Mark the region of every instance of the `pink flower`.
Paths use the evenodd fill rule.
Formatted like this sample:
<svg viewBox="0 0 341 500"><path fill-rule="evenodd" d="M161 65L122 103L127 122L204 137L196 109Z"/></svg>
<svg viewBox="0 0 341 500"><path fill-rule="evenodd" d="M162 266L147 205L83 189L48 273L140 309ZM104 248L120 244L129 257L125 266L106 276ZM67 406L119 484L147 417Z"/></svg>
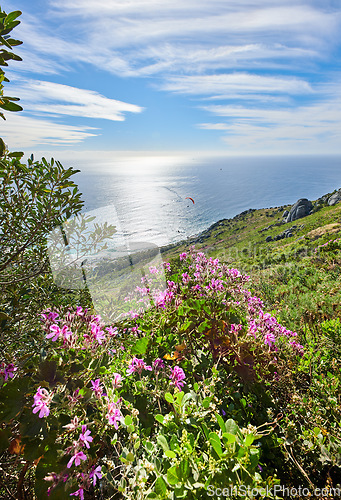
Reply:
<svg viewBox="0 0 341 500"><path fill-rule="evenodd" d="M32 406L35 406L33 410L33 412L34 414L38 412L39 410L39 418L47 417L49 414L50 413L49 408L45 402L41 400L40 400L33 404Z"/></svg>
<svg viewBox="0 0 341 500"><path fill-rule="evenodd" d="M79 496L80 498L80 500L84 500L84 490L81 486L76 492L70 494L70 496Z"/></svg>
<svg viewBox="0 0 341 500"><path fill-rule="evenodd" d="M121 413L119 408L117 408L116 404L112 402L108 402L108 412L106 415L106 419L107 417L109 425L114 425L115 429L118 429L118 421L120 421L123 419L123 415Z"/></svg>
<svg viewBox="0 0 341 500"><path fill-rule="evenodd" d="M83 446L85 445L89 450L90 446L89 443L93 441L93 438L90 436L91 432L90 430L87 430L87 426L86 425L82 425L82 431L79 437L79 441Z"/></svg>
<svg viewBox="0 0 341 500"><path fill-rule="evenodd" d="M273 333L267 332L264 336L264 343L270 346L271 347L275 342L275 335Z"/></svg>
<svg viewBox="0 0 341 500"><path fill-rule="evenodd" d="M69 469L72 465L74 461L75 463L75 465L78 466L81 464L81 460L87 460L87 458L85 454L81 451L77 452L75 452L75 453L71 458L68 463L67 466Z"/></svg>
<svg viewBox="0 0 341 500"><path fill-rule="evenodd" d="M104 332L101 330L100 326L94 323L91 323L91 332L95 340L100 344L102 344L102 341L105 341L106 339Z"/></svg>
<svg viewBox="0 0 341 500"><path fill-rule="evenodd" d="M8 379L9 378L13 378L14 376L14 372L17 371L17 367L15 367L13 363L11 363L6 366L4 362L3 361L0 365L0 376L3 376L5 383Z"/></svg>
<svg viewBox="0 0 341 500"><path fill-rule="evenodd" d="M102 466L99 466L95 468L93 466L91 473L90 471L89 478L92 479L93 477L93 484L95 487L97 479L97 478L100 479L102 478L101 467Z"/></svg>
<svg viewBox="0 0 341 500"><path fill-rule="evenodd" d="M169 262L164 262L163 265L164 269L168 269L166 270L171 271L171 267Z"/></svg>
<svg viewBox="0 0 341 500"><path fill-rule="evenodd" d="M187 258L187 254L188 253L184 252L179 255L180 259L180 261L182 261L186 259Z"/></svg>
<svg viewBox="0 0 341 500"><path fill-rule="evenodd" d="M80 306L78 306L76 310L76 315L80 316L84 316L85 313L86 315L87 310L83 311L83 308Z"/></svg>
<svg viewBox="0 0 341 500"><path fill-rule="evenodd" d="M118 388L122 386L122 382L123 378L120 374L116 373L114 373L113 376L113 385L114 389Z"/></svg>
<svg viewBox="0 0 341 500"><path fill-rule="evenodd" d="M73 431L77 429L79 424L79 420L77 416L71 421L71 423L64 426L63 427L70 431Z"/></svg>
<svg viewBox="0 0 341 500"><path fill-rule="evenodd" d="M149 272L152 274L158 274L159 272L159 270L154 266L150 266L149 268Z"/></svg>
<svg viewBox="0 0 341 500"><path fill-rule="evenodd" d="M55 324L50 326L51 333L47 334L46 338L49 339L50 339L51 337L52 341L56 341L59 337L61 333L61 331L58 325Z"/></svg>
<svg viewBox="0 0 341 500"><path fill-rule="evenodd" d="M108 327L107 326L106 330L109 334L112 337L117 336L118 332L118 331L117 327L114 327L114 329L112 326Z"/></svg>
<svg viewBox="0 0 341 500"><path fill-rule="evenodd" d="M96 379L95 381L91 380L92 388L92 389L95 393L95 395L98 399L99 398L101 397L103 393L103 389L100 385L100 379Z"/></svg>
<svg viewBox="0 0 341 500"><path fill-rule="evenodd" d="M39 418L42 418L49 415L50 411L49 410L49 406L48 406L52 398L52 394L50 395L48 391L46 389L39 387L35 395L34 395L33 412L34 414L38 412L39 410Z"/></svg>
<svg viewBox="0 0 341 500"><path fill-rule="evenodd" d="M146 364L142 359L137 359L139 358L134 357L130 363L129 367L127 371L127 375L128 373L129 375L135 372L138 372L140 376L141 374L143 369L147 370L152 371L152 367L147 365Z"/></svg>
<svg viewBox="0 0 341 500"><path fill-rule="evenodd" d="M153 365L154 371L159 372L157 371L161 371L160 370L165 368L165 364L163 360L160 358L158 358L154 360Z"/></svg>
<svg viewBox="0 0 341 500"><path fill-rule="evenodd" d="M186 272L182 274L182 281L184 284L188 284L189 280L190 282L190 277L188 273L187 274Z"/></svg>
<svg viewBox="0 0 341 500"><path fill-rule="evenodd" d="M185 383L183 381L186 377L184 372L183 369L178 366L175 366L172 370L171 376L169 377L173 380L170 383L170 385L174 385L181 391Z"/></svg>

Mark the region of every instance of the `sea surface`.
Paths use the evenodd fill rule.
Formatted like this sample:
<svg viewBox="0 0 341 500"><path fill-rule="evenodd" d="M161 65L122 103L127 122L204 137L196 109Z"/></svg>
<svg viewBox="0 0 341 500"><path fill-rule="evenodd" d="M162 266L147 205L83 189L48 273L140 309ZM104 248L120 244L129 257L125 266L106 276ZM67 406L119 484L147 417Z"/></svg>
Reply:
<svg viewBox="0 0 341 500"><path fill-rule="evenodd" d="M73 166L82 170L75 178L83 195L85 202L84 212L96 216L96 222L107 222L116 226L120 236L127 239L148 242L159 246L177 242L199 233L220 219L233 217L239 213L250 208L268 208L296 202L300 197L314 200L325 194L341 187L341 156L230 157L208 156L171 155L163 156L114 158L109 160L99 161L95 164L91 161L79 163L75 161Z"/></svg>

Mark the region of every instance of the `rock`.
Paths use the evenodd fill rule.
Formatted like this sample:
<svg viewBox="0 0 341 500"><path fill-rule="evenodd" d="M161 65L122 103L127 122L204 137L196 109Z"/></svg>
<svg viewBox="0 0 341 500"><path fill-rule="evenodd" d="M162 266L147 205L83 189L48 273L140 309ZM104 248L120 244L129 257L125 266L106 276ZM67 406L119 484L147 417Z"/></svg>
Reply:
<svg viewBox="0 0 341 500"><path fill-rule="evenodd" d="M289 211L287 210L286 209L283 213L282 217L287 217L289 215Z"/></svg>
<svg viewBox="0 0 341 500"><path fill-rule="evenodd" d="M289 237L293 237L293 235L290 231L286 233L286 237L289 238Z"/></svg>
<svg viewBox="0 0 341 500"><path fill-rule="evenodd" d="M272 237L270 236L268 236L265 241L268 242L272 241Z"/></svg>
<svg viewBox="0 0 341 500"><path fill-rule="evenodd" d="M292 206L288 216L287 215L286 221L287 223L309 215L310 211L312 210L313 206L311 201L305 198L301 199L300 199Z"/></svg>
<svg viewBox="0 0 341 500"><path fill-rule="evenodd" d="M331 206L336 204L341 201L341 189L334 193L328 200L328 205Z"/></svg>

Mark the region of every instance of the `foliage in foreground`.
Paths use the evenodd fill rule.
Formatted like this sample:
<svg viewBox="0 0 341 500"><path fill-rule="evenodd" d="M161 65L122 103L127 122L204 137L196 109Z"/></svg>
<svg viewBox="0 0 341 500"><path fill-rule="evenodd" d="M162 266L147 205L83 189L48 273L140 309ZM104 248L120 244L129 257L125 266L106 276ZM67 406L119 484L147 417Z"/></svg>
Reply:
<svg viewBox="0 0 341 500"><path fill-rule="evenodd" d="M270 487L279 482L289 484L321 484L329 470L340 470L339 411L337 404L338 378L331 361L327 368L328 384L334 388L328 408L328 421L320 422L318 409L308 419L309 427L304 427L305 413L314 409L316 395L324 384L323 376L310 381L306 378L311 353L306 353L295 334L279 324L273 315L264 312L262 302L247 289L248 277L200 253L192 252L171 268L167 263L168 287L153 294L154 307L142 314L138 309L152 287L153 277L163 270L154 268L129 300L130 316L114 326L105 326L99 317L82 308L61 310L55 308L44 311L39 335L44 346L40 353L25 360L13 359L13 365L3 366L0 414L4 424L1 433L2 450L12 450L34 474L36 498L65 498L65 494L88 498L189 498L207 498L207 486L227 487L231 486ZM325 325L325 331L333 330L335 325Z"/></svg>

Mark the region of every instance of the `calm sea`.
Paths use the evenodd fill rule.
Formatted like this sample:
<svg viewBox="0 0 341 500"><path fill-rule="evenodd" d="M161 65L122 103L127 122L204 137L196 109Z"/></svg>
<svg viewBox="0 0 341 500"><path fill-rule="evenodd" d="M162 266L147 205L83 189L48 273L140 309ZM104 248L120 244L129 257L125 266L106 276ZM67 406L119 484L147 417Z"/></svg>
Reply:
<svg viewBox="0 0 341 500"><path fill-rule="evenodd" d="M116 225L121 235L136 240L149 242L159 245L169 244L198 233L220 219L232 217L248 208L263 208L292 203L303 197L313 200L341 186L341 156L225 157L154 156L150 157L121 158L103 162L95 165L75 162L73 166L82 170L75 178L82 192L85 203L84 211L96 215L98 222L107 222ZM194 202L186 197L193 197Z"/></svg>

